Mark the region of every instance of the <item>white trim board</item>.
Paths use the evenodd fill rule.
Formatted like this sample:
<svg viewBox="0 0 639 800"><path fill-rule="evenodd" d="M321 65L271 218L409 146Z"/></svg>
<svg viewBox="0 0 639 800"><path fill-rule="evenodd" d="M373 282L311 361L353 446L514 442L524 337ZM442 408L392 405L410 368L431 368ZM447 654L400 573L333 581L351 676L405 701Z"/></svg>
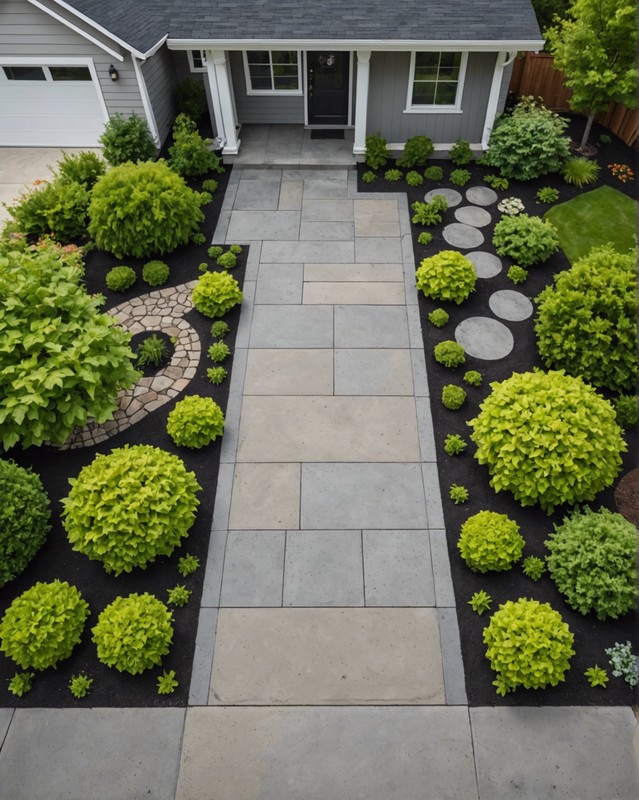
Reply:
<svg viewBox="0 0 639 800"><path fill-rule="evenodd" d="M462 40L381 40L347 39L338 40L326 39L283 39L279 40L267 39L180 39L168 37L167 46L171 50L210 49L239 50L246 49L256 50L261 49L344 50L369 49L375 51L409 51L414 50L431 51L451 50L473 52L497 52L505 50L521 50L540 51L544 45L544 40L482 40L478 41Z"/></svg>

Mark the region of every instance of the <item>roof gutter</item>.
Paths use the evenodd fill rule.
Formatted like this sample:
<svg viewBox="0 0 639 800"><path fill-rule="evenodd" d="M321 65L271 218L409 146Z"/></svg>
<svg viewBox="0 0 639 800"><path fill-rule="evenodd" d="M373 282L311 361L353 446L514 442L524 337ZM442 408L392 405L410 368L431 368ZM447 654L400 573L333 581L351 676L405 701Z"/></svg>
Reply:
<svg viewBox="0 0 639 800"><path fill-rule="evenodd" d="M540 51L544 45L544 39L516 40L420 40L318 39L212 39L206 38L192 39L167 38L167 47L172 50L213 49L234 50L253 49L251 50L272 49L275 43L282 48L293 47L310 50L331 49L336 50L371 49L391 51L430 50L441 50L443 46L447 50L480 52L511 51Z"/></svg>

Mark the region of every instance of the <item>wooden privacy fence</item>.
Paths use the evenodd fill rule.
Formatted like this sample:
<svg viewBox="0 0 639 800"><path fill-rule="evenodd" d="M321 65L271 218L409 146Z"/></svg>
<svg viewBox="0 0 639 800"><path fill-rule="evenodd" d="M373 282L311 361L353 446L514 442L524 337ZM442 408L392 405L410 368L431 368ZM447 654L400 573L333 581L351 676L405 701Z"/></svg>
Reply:
<svg viewBox="0 0 639 800"><path fill-rule="evenodd" d="M519 96L527 96L542 97L546 106L556 112L570 111L569 100L572 91L564 85L564 73L554 68L553 56L543 53L526 52L515 60L509 88L509 92ZM610 103L607 110L595 118L598 122L631 146L635 145L639 136L639 124L637 112L617 103Z"/></svg>

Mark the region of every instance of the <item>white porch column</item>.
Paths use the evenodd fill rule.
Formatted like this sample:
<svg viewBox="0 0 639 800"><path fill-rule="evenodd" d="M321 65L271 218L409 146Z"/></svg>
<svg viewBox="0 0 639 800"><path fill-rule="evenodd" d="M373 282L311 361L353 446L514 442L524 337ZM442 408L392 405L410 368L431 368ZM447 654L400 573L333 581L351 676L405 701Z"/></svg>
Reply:
<svg viewBox="0 0 639 800"><path fill-rule="evenodd" d="M487 107L484 128L482 134L481 146L485 151L488 146L488 142L496 116L504 69L515 57L517 53L499 52L496 60Z"/></svg>
<svg viewBox="0 0 639 800"><path fill-rule="evenodd" d="M206 51L207 61L207 70L217 131L217 135L224 141L222 155L234 155L238 153L240 142L236 134L236 123L233 107L232 92L225 51Z"/></svg>
<svg viewBox="0 0 639 800"><path fill-rule="evenodd" d="M354 155L364 155L366 147L365 144L366 135L367 113L371 50L357 50L357 71L354 139L353 151Z"/></svg>

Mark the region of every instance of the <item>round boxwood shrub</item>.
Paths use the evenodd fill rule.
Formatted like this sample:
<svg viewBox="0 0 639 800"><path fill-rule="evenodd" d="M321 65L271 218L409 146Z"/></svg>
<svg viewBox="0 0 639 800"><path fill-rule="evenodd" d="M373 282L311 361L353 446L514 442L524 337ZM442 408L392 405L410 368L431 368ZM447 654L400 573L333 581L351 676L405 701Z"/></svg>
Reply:
<svg viewBox="0 0 639 800"><path fill-rule="evenodd" d="M466 399L466 393L463 388L453 384L448 384L443 387L442 394L442 402L445 407L450 410L457 410L462 407Z"/></svg>
<svg viewBox="0 0 639 800"><path fill-rule="evenodd" d="M508 256L524 268L546 260L559 249L559 240L556 230L552 224L544 221L540 218L524 214L514 216L504 216L495 226L492 242L498 254L502 256Z"/></svg>
<svg viewBox="0 0 639 800"><path fill-rule="evenodd" d="M195 395L191 395L178 402L173 410L169 413L167 423L167 432L176 445L197 449L205 446L223 434L225 419L221 408L214 402L212 398Z"/></svg>
<svg viewBox="0 0 639 800"><path fill-rule="evenodd" d="M222 272L207 272L201 275L192 292L193 305L202 313L209 318L221 317L237 304L241 302L243 296L236 279L226 271Z"/></svg>
<svg viewBox="0 0 639 800"><path fill-rule="evenodd" d="M143 280L151 286L157 286L162 285L167 282L170 272L168 265L164 262L157 260L152 260L143 265L142 276Z"/></svg>
<svg viewBox="0 0 639 800"><path fill-rule="evenodd" d="M3 500L0 504L0 587L5 585L23 571L45 541L50 528L49 520L50 516L49 500L38 475L27 468L23 468L12 461L0 460L0 496Z"/></svg>
<svg viewBox="0 0 639 800"><path fill-rule="evenodd" d="M615 391L632 390L638 377L637 343L637 305L635 264L633 254L621 255L609 245L594 249L585 257L577 261L570 269L560 272L555 279L537 298L538 314L535 323L538 349L545 364L550 367L566 369L570 374L579 374L587 383Z"/></svg>
<svg viewBox="0 0 639 800"><path fill-rule="evenodd" d="M447 340L437 344L434 348L434 357L437 362L449 368L453 368L465 363L465 352L463 346L452 340Z"/></svg>
<svg viewBox="0 0 639 800"><path fill-rule="evenodd" d="M426 296L435 299L454 302L460 304L465 300L475 288L476 274L472 262L460 253L453 251L441 251L435 255L423 260L416 272L416 285Z"/></svg>
<svg viewBox="0 0 639 800"><path fill-rule="evenodd" d="M570 658L576 653L573 649L574 636L560 614L549 605L532 599L521 598L516 601L506 601L492 616L483 634L483 641L487 645L486 656L497 676L493 683L499 695L504 695L520 686L527 688L544 688L549 685L554 686L565 680L565 673L570 667Z"/></svg>
<svg viewBox="0 0 639 800"><path fill-rule="evenodd" d="M521 558L525 542L519 531L519 525L505 514L484 510L472 516L463 524L457 545L462 557L471 570L480 572L509 570Z"/></svg>
<svg viewBox="0 0 639 800"><path fill-rule="evenodd" d="M71 481L72 489L63 501L63 522L73 549L103 563L104 569L117 575L137 567L144 568L159 555L170 555L186 536L195 519L195 513L199 502L195 493L201 489L193 473L187 471L181 459L161 449L147 445L125 446L106 455L100 454Z"/></svg>
<svg viewBox="0 0 639 800"><path fill-rule="evenodd" d="M58 662L69 657L73 649L80 641L89 608L77 588L59 580L48 583L37 583L14 600L9 607L0 623L0 649L23 669L35 669L40 670L55 666Z"/></svg>
<svg viewBox="0 0 639 800"><path fill-rule="evenodd" d="M111 291L122 292L131 287L135 282L137 278L135 271L131 267L125 266L116 266L107 272L106 277L106 285Z"/></svg>
<svg viewBox="0 0 639 800"><path fill-rule="evenodd" d="M173 614L156 596L146 593L141 595L134 593L126 597L118 597L100 613L97 624L92 628L92 640L97 646L98 661L121 672L127 672L135 675L160 664L164 655L168 654L173 635Z"/></svg>
<svg viewBox="0 0 639 800"><path fill-rule="evenodd" d="M89 232L98 247L120 258L127 255L143 258L152 254L171 252L197 235L204 216L200 208L201 196L189 188L183 179L179 176L163 161L157 162L125 163L110 170L98 180L94 187L89 208Z"/></svg>
<svg viewBox="0 0 639 800"><path fill-rule="evenodd" d="M583 615L593 611L600 620L616 618L633 610L637 597L637 573L636 558L638 539L636 527L620 514L604 508L597 511L587 509L576 511L557 526L545 543L550 553L547 559L548 569L559 590L565 597L570 606Z"/></svg>
<svg viewBox="0 0 639 800"><path fill-rule="evenodd" d="M480 414L468 423L474 429L471 437L478 447L474 457L482 464L486 464L491 474L491 485L496 491L509 490L524 507L538 502L548 513L563 503L573 504L592 500L598 492L612 483L621 466L621 453L627 450L611 404L580 379L566 375L563 371L535 372L515 373L505 381L491 383L492 392L480 406Z"/></svg>

